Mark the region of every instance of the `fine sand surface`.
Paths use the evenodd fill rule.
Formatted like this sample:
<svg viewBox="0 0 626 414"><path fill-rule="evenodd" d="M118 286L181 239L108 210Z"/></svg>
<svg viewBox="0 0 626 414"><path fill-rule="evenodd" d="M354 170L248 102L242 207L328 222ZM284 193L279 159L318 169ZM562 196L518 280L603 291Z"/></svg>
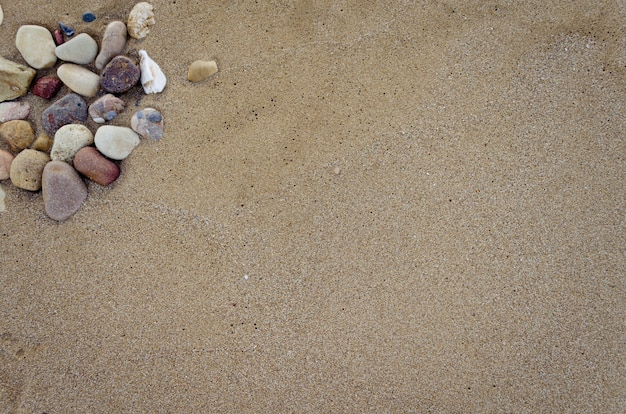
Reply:
<svg viewBox="0 0 626 414"><path fill-rule="evenodd" d="M136 108L155 107L165 115L165 137L159 142L144 141L122 164L122 177L107 189L91 183L85 205L66 222L58 223L45 216L41 194L19 190L4 180L6 210L0 216L0 413L218 412L249 413L316 412L412 412L416 413L525 412L617 413L626 411L626 234L626 3L622 1L229 1L154 0L156 23L146 40L129 42L131 53L144 48L169 77L162 95L135 96L114 124L127 125ZM125 18L132 5L122 0L0 1L4 11L0 48L3 57L23 62L12 41L20 24L41 24L53 30L60 20L99 39L108 21ZM217 60L220 71L211 79L194 85L186 80L188 65L196 59ZM39 131L43 98L26 96L34 107L30 119ZM79 20L86 10L99 18L89 25Z"/></svg>

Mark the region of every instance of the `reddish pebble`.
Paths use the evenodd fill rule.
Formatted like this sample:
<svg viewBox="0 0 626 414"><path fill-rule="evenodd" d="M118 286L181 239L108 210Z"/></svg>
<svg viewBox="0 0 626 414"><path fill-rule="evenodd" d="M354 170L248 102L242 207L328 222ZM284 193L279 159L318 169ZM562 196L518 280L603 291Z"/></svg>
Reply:
<svg viewBox="0 0 626 414"><path fill-rule="evenodd" d="M60 29L56 29L54 32L54 40L56 44L56 45L60 45L64 43L64 38L63 33Z"/></svg>
<svg viewBox="0 0 626 414"><path fill-rule="evenodd" d="M34 85L32 89L33 94L41 97L46 99L50 99L54 97L58 92L63 85L62 81L58 78L54 76L46 76L40 78L36 80Z"/></svg>
<svg viewBox="0 0 626 414"><path fill-rule="evenodd" d="M10 167L14 157L10 152L0 149L0 180L7 180L10 176Z"/></svg>
<svg viewBox="0 0 626 414"><path fill-rule="evenodd" d="M110 184L118 178L120 174L120 170L117 164L101 155L96 148L89 146L80 149L76 154L73 161L74 168L79 172L91 180L103 186L106 186Z"/></svg>

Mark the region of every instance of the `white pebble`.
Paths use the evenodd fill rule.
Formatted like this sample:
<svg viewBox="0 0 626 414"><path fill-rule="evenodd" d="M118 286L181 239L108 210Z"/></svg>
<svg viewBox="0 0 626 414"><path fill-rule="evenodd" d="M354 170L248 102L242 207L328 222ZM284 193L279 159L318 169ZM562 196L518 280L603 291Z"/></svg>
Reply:
<svg viewBox="0 0 626 414"><path fill-rule="evenodd" d="M50 156L51 160L57 160L71 163L76 153L82 148L93 143L94 139L93 135L87 127L81 124L68 124L61 127L55 134Z"/></svg>
<svg viewBox="0 0 626 414"><path fill-rule="evenodd" d="M100 88L100 76L79 65L67 63L60 66L57 70L57 75L66 86L74 92L75 92L86 97L94 97Z"/></svg>
<svg viewBox="0 0 626 414"><path fill-rule="evenodd" d="M98 52L98 46L96 42L92 37L85 33L81 33L70 40L56 47L55 52L56 56L60 59L69 62L85 65L93 62Z"/></svg>
<svg viewBox="0 0 626 414"><path fill-rule="evenodd" d="M42 26L30 25L24 25L19 28L16 35L15 43L17 48L26 62L32 67L36 69L51 68L56 62L57 58L55 54L56 47L52 35L49 30Z"/></svg>
<svg viewBox="0 0 626 414"><path fill-rule="evenodd" d="M105 125L98 128L96 132L94 141L97 149L104 155L109 158L116 160L122 160L128 157L133 150L140 142L138 134L128 127L124 127L109 125Z"/></svg>

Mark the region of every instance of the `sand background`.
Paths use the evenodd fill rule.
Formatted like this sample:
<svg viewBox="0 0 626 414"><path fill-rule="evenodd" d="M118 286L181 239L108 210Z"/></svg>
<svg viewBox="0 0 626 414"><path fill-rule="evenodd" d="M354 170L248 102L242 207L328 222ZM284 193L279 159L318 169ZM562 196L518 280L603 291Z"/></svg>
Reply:
<svg viewBox="0 0 626 414"><path fill-rule="evenodd" d="M45 217L41 194L18 190L5 180L6 211L0 215L0 412L623 412L626 408L625 320L626 114L626 3L622 1L158 1L154 0L156 23L146 40L129 42L130 53L144 48L168 75L168 87L159 95L132 94L128 108L113 124L127 125L136 108L155 107L165 115L165 137L159 142L143 141L123 164L121 178L107 189L91 183L88 200L72 218L60 224ZM41 24L53 30L60 20L99 39L108 21L125 18L131 7L127 1L4 1L0 51L3 57L23 62L12 41L20 24ZM216 59L221 70L211 80L195 84L186 81L187 66L196 59ZM37 130L44 99L28 96ZM83 12L93 11L99 19L87 25L79 21Z"/></svg>

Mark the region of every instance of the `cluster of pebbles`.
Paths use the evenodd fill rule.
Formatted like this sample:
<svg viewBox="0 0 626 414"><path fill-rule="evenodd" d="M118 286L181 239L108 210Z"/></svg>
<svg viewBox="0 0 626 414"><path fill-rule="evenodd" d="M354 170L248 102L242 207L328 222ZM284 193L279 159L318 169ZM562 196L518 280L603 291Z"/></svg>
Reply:
<svg viewBox="0 0 626 414"><path fill-rule="evenodd" d="M126 106L123 95L140 84L146 94L163 92L167 78L145 50L139 50L138 56L124 55L128 37L141 40L149 33L151 25L155 23L152 4L141 2L133 7L126 22L112 21L106 27L100 45L87 33L75 34L71 28L63 24L53 32L42 26L22 25L16 33L15 44L27 66L0 57L0 138L11 151L0 149L0 180L9 180L17 187L30 191L42 191L45 211L50 218L60 221L68 218L80 208L89 193L83 177L103 186L113 183L120 175L120 162L126 158L140 142L140 137L152 140L161 140L163 133L163 116L154 108L141 108L132 117L129 127L108 125ZM32 125L27 119L30 113L30 105L17 99L29 93L45 99L54 99L64 84L71 91L47 107L41 115L41 130L37 135ZM35 80L37 70L48 71L56 67L56 75L42 76ZM99 126L94 133L85 125L90 117ZM95 20L95 15L88 13L82 16L85 23Z"/></svg>

